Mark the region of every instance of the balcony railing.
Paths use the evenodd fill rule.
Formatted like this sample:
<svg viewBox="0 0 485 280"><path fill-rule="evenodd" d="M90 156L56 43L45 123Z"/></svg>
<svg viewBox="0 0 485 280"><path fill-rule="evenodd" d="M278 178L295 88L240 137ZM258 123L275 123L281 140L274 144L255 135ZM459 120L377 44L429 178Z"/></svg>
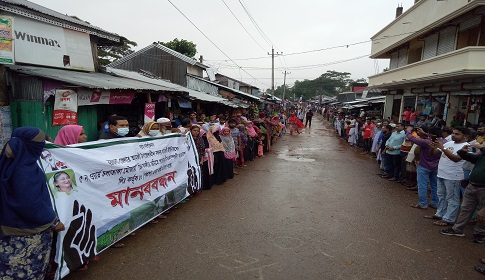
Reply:
<svg viewBox="0 0 485 280"><path fill-rule="evenodd" d="M384 72L380 74L374 75L369 77L369 86L376 87L392 87L420 82L430 81L461 76L482 74L480 75L485 75L485 47L467 47L438 56Z"/></svg>

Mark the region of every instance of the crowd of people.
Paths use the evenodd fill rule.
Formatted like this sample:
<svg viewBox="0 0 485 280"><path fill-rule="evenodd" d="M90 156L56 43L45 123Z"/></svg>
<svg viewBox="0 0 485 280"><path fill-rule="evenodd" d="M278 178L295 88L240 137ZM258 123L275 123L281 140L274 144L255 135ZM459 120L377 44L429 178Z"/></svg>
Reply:
<svg viewBox="0 0 485 280"><path fill-rule="evenodd" d="M402 122L397 122L366 116L365 112L357 114L336 113L331 115L329 120L335 129L337 135L346 141L350 146L354 146L361 150L361 154L368 154L375 159L381 171L378 175L384 180L403 184L407 190L416 192L418 201L410 206L421 210L431 208L435 209L435 214L423 216L433 221L433 225L446 228L439 231L443 235L463 237L466 226L471 223L475 223L472 241L480 244L485 242L485 123L474 125L468 123L464 126L464 119L460 119L458 112L449 127L445 122L442 115L437 115L430 119L427 115L418 113L412 108L406 108L402 116ZM480 259L475 268L478 272L485 274L485 259Z"/></svg>
<svg viewBox="0 0 485 280"><path fill-rule="evenodd" d="M3 148L0 155L0 171L2 175L0 181L0 246L4 251L0 255L0 278L7 277L14 279L44 279L48 270L52 271L53 257L49 257L54 243L53 233L64 230L64 226L55 213L46 182L45 175L36 162L42 157L46 141L63 146L86 142L87 136L82 125L66 125L60 129L54 141L38 128L30 127L23 127L15 129L12 134L12 138ZM145 123L135 137L154 137L171 133L192 134L199 157L201 169L202 190L209 190L215 185L222 184L238 175L237 168L245 167L250 162L265 155L285 130L286 117L282 114L269 115L263 112L251 116L245 116L238 112L230 116L221 114L198 114L191 111L187 116L173 121L167 118L162 118ZM130 132L129 124L126 117L112 114L107 122L102 125L99 134L99 140L127 138ZM60 172L58 178L54 178L54 185L62 192L70 192L68 175ZM111 246L117 248L124 247L121 242ZM87 269L87 262L80 269ZM97 257L92 261L98 261Z"/></svg>

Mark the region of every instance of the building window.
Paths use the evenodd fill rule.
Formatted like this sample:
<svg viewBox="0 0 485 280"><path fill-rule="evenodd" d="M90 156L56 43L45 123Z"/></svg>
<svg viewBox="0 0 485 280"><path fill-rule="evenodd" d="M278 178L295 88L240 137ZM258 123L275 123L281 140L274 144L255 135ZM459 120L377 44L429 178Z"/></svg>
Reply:
<svg viewBox="0 0 485 280"><path fill-rule="evenodd" d="M456 37L457 27L455 26L451 26L440 31L437 49L437 55L439 55L454 51L455 49Z"/></svg>
<svg viewBox="0 0 485 280"><path fill-rule="evenodd" d="M412 49L409 50L409 54L408 63L411 64L420 61L423 54L423 49L421 46L420 48Z"/></svg>
<svg viewBox="0 0 485 280"><path fill-rule="evenodd" d="M482 16L476 16L459 24L459 27L457 43L457 49L459 49L470 46L475 46L480 45L478 41L481 36L479 35L481 31L482 21Z"/></svg>
<svg viewBox="0 0 485 280"><path fill-rule="evenodd" d="M437 50L439 34L433 34L425 38L425 45L423 55L423 60L431 58L436 56L437 54Z"/></svg>

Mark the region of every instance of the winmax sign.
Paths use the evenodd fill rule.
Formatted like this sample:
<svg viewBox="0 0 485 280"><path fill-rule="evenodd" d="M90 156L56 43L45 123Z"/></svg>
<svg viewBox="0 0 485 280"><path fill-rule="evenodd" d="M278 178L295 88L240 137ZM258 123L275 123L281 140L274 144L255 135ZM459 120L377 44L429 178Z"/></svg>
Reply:
<svg viewBox="0 0 485 280"><path fill-rule="evenodd" d="M66 29L20 16L15 16L14 37L15 62L60 68L74 69L94 71L94 65L89 34Z"/></svg>
<svg viewBox="0 0 485 280"><path fill-rule="evenodd" d="M61 49L61 46L57 40L47 38L39 36L31 35L27 34L29 33L19 31L15 31L15 39L18 40L26 41L39 44L52 46L56 46Z"/></svg>

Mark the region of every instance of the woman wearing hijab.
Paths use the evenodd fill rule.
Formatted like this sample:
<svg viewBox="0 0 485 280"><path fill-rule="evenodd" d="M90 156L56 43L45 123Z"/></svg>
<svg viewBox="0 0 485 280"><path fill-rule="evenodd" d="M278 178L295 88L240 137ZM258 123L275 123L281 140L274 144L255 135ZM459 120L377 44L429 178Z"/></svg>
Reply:
<svg viewBox="0 0 485 280"><path fill-rule="evenodd" d="M160 124L156 122L152 121L150 121L144 125L142 129L136 136L137 137L149 136L154 137L160 135Z"/></svg>
<svg viewBox="0 0 485 280"><path fill-rule="evenodd" d="M52 206L49 192L46 182L45 175L37 163L45 145L45 135L40 129L32 127L22 127L14 130L11 138L4 147L0 155L0 247L3 251L0 255L0 278L21 279L44 279L46 274L53 241L53 232L64 231L64 225L59 220Z"/></svg>
<svg viewBox="0 0 485 280"><path fill-rule="evenodd" d="M248 149L248 156L245 158L251 161L252 160L256 157L259 143L260 143L259 135L261 134L260 130L254 125L252 121L248 121L246 124L246 128L248 137L248 145L247 143Z"/></svg>
<svg viewBox="0 0 485 280"><path fill-rule="evenodd" d="M235 148L235 144L234 140L231 135L231 132L229 128L226 127L222 129L220 136L225 151L224 152L224 162L226 174L227 178L230 179L234 178L234 161L236 157L237 153Z"/></svg>
<svg viewBox="0 0 485 280"><path fill-rule="evenodd" d="M54 144L65 146L73 144L82 143L86 141L87 137L87 136L82 126L78 125L66 125L61 128L57 135L57 136L54 141Z"/></svg>
<svg viewBox="0 0 485 280"><path fill-rule="evenodd" d="M202 137L201 129L199 125L191 125L190 132L194 140L197 151L199 158L199 163L201 170L201 177L202 189L210 189L209 182L209 176L208 161L206 156L206 150L209 146L207 140Z"/></svg>
<svg viewBox="0 0 485 280"><path fill-rule="evenodd" d="M213 156L213 174L210 176L211 180L211 185L218 185L222 184L227 180L227 176L225 166L225 159L224 155L225 149L222 143L222 141L219 135L219 126L213 126L209 128L206 134L207 139L209 144L209 146L212 150Z"/></svg>

